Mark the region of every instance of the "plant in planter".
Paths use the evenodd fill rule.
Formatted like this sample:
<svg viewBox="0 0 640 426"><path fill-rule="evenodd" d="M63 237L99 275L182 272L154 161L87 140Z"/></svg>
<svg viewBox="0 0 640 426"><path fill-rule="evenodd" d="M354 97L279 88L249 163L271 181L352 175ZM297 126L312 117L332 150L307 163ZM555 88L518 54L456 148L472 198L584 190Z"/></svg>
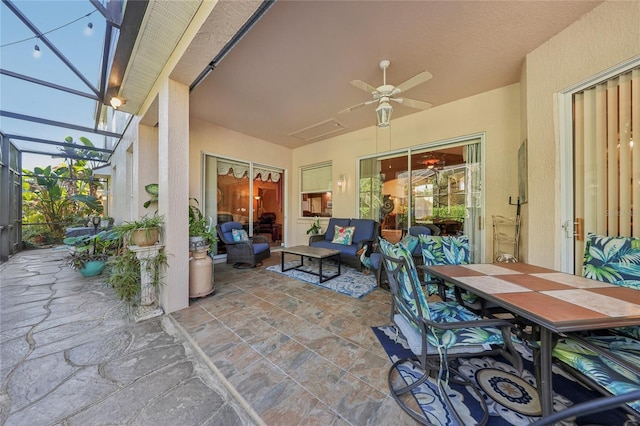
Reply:
<svg viewBox="0 0 640 426"><path fill-rule="evenodd" d="M119 253L107 262L107 269L105 283L113 287L116 294L120 299L124 301L127 307L131 310L139 306L141 301L141 273L146 272L151 278L150 285L155 289L159 288L163 283L163 274L164 268L168 265L167 260L167 256L164 250L160 250L156 256L150 257L143 260L138 259L135 253L123 248Z"/></svg>
<svg viewBox="0 0 640 426"><path fill-rule="evenodd" d="M150 195L150 199L146 201L143 205L147 209L152 203L156 203L158 200L159 192L159 187L157 183L152 183L145 186L145 191Z"/></svg>
<svg viewBox="0 0 640 426"><path fill-rule="evenodd" d="M306 232L306 234L311 235L318 235L321 231L321 227L319 222L319 218L316 216L313 221L311 226Z"/></svg>
<svg viewBox="0 0 640 426"><path fill-rule="evenodd" d="M150 246L156 243L161 235L164 223L162 215L154 214L152 217L145 216L135 221L127 222L116 226L111 230L117 236L119 248L116 255L109 259L107 266L105 283L113 287L116 294L131 309L141 305L142 285L142 274L150 278L149 285L155 290L163 284L163 269L168 266L166 253L162 249L156 250L157 254L139 259L135 252L127 249L128 245L136 245L140 247ZM136 233L151 237L149 242L141 242L136 239Z"/></svg>
<svg viewBox="0 0 640 426"><path fill-rule="evenodd" d="M137 220L123 223L112 228L113 232L123 239L126 244L134 244L142 247L152 245L159 241L162 236L163 227L164 223L163 216L156 213L151 216L144 216Z"/></svg>
<svg viewBox="0 0 640 426"><path fill-rule="evenodd" d="M201 211L197 199L192 198L193 203L189 205L189 230L190 244L201 245L207 245L215 243L218 239L212 229L211 225Z"/></svg>
<svg viewBox="0 0 640 426"><path fill-rule="evenodd" d="M67 263L71 267L80 272L83 276L87 277L99 275L105 268L109 256L113 254L117 248L117 239L116 235L109 231L103 231L94 235L86 235L66 238L64 241L71 249Z"/></svg>

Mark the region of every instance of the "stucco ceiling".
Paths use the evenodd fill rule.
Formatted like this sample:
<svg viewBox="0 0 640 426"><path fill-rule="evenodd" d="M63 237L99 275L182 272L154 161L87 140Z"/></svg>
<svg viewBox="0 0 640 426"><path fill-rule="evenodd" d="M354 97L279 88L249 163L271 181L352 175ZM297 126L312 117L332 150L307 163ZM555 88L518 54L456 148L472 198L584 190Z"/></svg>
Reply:
<svg viewBox="0 0 640 426"><path fill-rule="evenodd" d="M350 80L360 79L376 87L382 84L382 73L378 66L381 58L392 61L387 73L388 83L396 85L426 69L433 75L432 79L407 91L405 97L430 102L435 107L463 98L518 82L525 56L598 5L600 1L281 1L276 2L209 75L191 94L191 115L233 130L288 147L297 147L309 142L290 134L326 122L338 122L345 129L310 141L312 142L376 124L375 103L348 113L337 114L343 109L370 99L371 95L352 86ZM391 123L403 116L420 111L394 103Z"/></svg>

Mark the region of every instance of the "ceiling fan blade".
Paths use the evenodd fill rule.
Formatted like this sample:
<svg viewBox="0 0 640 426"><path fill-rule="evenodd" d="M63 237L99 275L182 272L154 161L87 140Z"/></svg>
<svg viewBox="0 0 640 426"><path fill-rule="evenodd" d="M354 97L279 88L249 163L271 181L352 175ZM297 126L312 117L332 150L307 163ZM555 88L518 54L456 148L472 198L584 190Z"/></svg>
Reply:
<svg viewBox="0 0 640 426"><path fill-rule="evenodd" d="M428 71L423 71L415 76L400 84L396 86L395 91L394 89L394 94L406 91L419 84L423 83L427 81L433 77Z"/></svg>
<svg viewBox="0 0 640 426"><path fill-rule="evenodd" d="M338 111L338 114L341 114L346 112L350 112L356 109L360 108L364 106L371 105L372 103L379 102L375 99L373 99L373 100L360 103L356 105L351 106L348 108L343 109L342 111Z"/></svg>
<svg viewBox="0 0 640 426"><path fill-rule="evenodd" d="M363 102L350 107L340 111L337 113L339 114L343 113L350 112L361 107L377 102L377 100L368 100L370 101Z"/></svg>
<svg viewBox="0 0 640 426"><path fill-rule="evenodd" d="M413 108L424 110L431 108L433 105L430 103L418 100L411 99L405 98L392 98L390 99L394 101L406 106Z"/></svg>
<svg viewBox="0 0 640 426"><path fill-rule="evenodd" d="M360 80L352 80L350 83L355 87L367 92L367 93L371 93L377 90L377 88L372 86L369 84Z"/></svg>

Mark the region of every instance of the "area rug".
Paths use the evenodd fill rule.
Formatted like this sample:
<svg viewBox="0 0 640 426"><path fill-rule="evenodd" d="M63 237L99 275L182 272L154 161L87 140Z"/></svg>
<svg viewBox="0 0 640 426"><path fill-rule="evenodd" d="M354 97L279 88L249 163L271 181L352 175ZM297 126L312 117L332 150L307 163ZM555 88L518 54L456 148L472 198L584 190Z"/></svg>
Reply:
<svg viewBox="0 0 640 426"><path fill-rule="evenodd" d="M356 298L361 298L372 292L377 287L375 275L372 273L366 274L348 266L341 265L341 275L337 277L318 284L318 276L307 273L297 270L289 270L281 273L281 264L268 266L266 269L292 278L325 288ZM323 262L323 275L330 275L337 272L337 265L332 262ZM310 265L305 265L305 269L318 272L318 261L311 261ZM300 263L297 260L292 262L285 262L285 269ZM305 263L310 262L305 259Z"/></svg>
<svg viewBox="0 0 640 426"><path fill-rule="evenodd" d="M522 355L525 370L521 374L502 357L481 357L455 360L452 365L465 377L477 385L487 403L490 415L487 426L527 425L539 419L541 410L536 388L536 382L533 374L532 351L524 345L519 344L515 346ZM448 395L455 405L460 419L456 419L446 401L439 395L436 379L431 379L413 391L413 395L430 423L437 425L463 425L477 423L482 417L481 406L473 392L469 392L464 386L451 383L446 387ZM586 388L572 379L558 368L554 366L554 407L557 411L578 403L597 398L602 395ZM372 327L375 334L392 361L413 356L404 337L392 326ZM622 410L613 410L577 418L576 422L562 423L569 425L623 425L632 418ZM411 383L423 375L408 364L402 364L398 370L406 383Z"/></svg>

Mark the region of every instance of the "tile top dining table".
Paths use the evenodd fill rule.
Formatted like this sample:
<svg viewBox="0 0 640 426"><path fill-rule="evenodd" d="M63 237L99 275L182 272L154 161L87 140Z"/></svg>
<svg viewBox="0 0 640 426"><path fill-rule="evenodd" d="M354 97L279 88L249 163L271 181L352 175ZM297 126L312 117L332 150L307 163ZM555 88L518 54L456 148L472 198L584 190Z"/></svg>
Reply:
<svg viewBox="0 0 640 426"><path fill-rule="evenodd" d="M476 294L487 301L492 302L540 326L540 382L538 388L541 400L543 417L553 413L552 396L552 377L551 364L553 344L553 333L558 333L609 328L631 325L640 325L640 291L524 263L501 263L499 264L479 264L434 266L422 265L417 267L438 280L450 283Z"/></svg>

